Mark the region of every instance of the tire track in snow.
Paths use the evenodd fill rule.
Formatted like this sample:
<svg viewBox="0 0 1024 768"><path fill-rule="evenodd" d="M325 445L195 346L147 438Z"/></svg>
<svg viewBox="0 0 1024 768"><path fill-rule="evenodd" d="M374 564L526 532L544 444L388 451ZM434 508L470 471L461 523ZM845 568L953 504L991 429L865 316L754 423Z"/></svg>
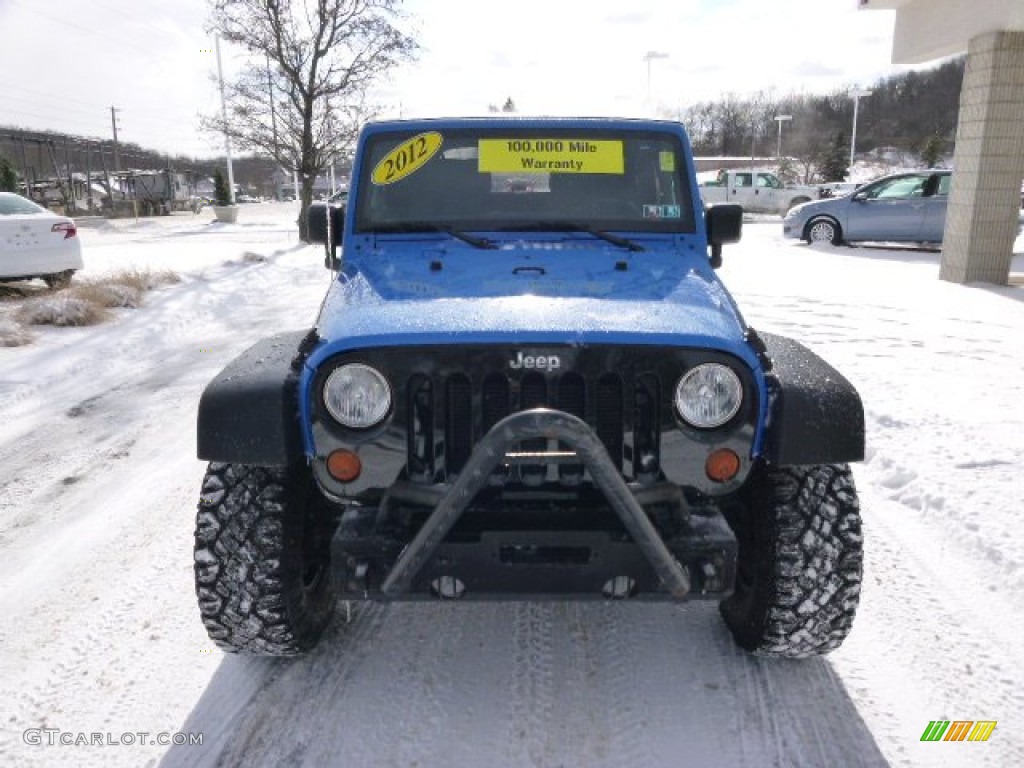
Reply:
<svg viewBox="0 0 1024 768"><path fill-rule="evenodd" d="M601 670L594 646L595 633L592 620L595 609L600 611L603 606L586 603L566 603L562 605L566 615L565 640L567 646L565 668L559 689L559 710L565 718L568 713L572 715L570 722L563 725L564 739L559 739L558 747L573 759L564 759L560 762L565 765L575 762L579 764L602 765L607 760L609 748L607 732L602 722L598 721L592 709L593 705L590 701L580 701L582 692L589 691L600 679ZM573 742L573 728L586 735L586 739L577 739ZM567 749L567 742L572 743L574 747Z"/></svg>
<svg viewBox="0 0 1024 768"><path fill-rule="evenodd" d="M380 642L386 638L391 606L365 603L353 611L354 621L346 626L343 606L321 642L309 655L292 659L273 659L226 656L179 731L206 734L202 747L188 746L171 747L160 762L161 768L203 768L215 766L276 766L289 765L380 766L379 754L358 755L352 763L346 750L360 746L354 733L352 741L325 732L324 724L345 727L344 705L362 706L362 701L347 701L348 688L380 653Z"/></svg>
<svg viewBox="0 0 1024 768"><path fill-rule="evenodd" d="M604 730L616 763L621 765L646 766L657 764L647 737L649 713L645 711L646 692L641 678L636 675L637 653L644 653L643 644L636 639L659 634L651 625L651 607L623 602L595 603L597 627L594 640L599 673L607 692L605 697L614 704L605 716ZM667 613L671 610L667 605L658 606Z"/></svg>
<svg viewBox="0 0 1024 768"><path fill-rule="evenodd" d="M858 697L894 766L1004 766L1024 764L1024 695L1016 679L1024 663L1020 640L1024 632L1019 612L996 591L983 596L961 574L969 573L972 564L956 551L955 542L946 542L923 524L901 513L898 502L884 500L869 486L863 504L866 510L865 599L840 668L858 684ZM937 752L918 740L929 719L998 720L997 732L981 749ZM859 663L860 656L872 658L871 642L887 644L886 678Z"/></svg>
<svg viewBox="0 0 1024 768"><path fill-rule="evenodd" d="M350 755L351 765L359 765L359 759L405 766L430 763L432 755L444 753L444 744L440 741L451 718L443 705L452 686L452 666L459 663L450 652L462 642L465 623L459 620L457 607L447 603L430 602L391 605L386 629L378 641L376 652L366 668L360 672L360 677L382 681L373 698L362 705L403 736L386 748L361 757Z"/></svg>
<svg viewBox="0 0 1024 768"><path fill-rule="evenodd" d="M3 700L18 703L5 726L5 764L52 764L57 754L20 749L13 733L27 728L46 727L85 732L112 732L173 730L174 723L162 704L137 692L162 678L168 686L175 680L174 665L196 658L200 645L181 641L200 630L195 610L186 617L177 607L185 600L193 604L185 571L190 564L184 556L179 569L174 554L190 550L187 530L154 537L146 526L131 526L132 518L110 527L109 538L116 546L104 547L90 559L89 572L81 577L76 571L63 587L59 599L48 598L45 612L31 603L6 614L18 616L19 634L8 641ZM124 504L143 518L152 508L173 506L179 490L172 488L164 498L140 489L119 498L115 494L99 492L102 496ZM62 756L75 764L85 764L87 756L102 753L104 748L79 748ZM127 749L109 757L109 764L139 764L138 753ZM92 494L94 489L82 488L79 499ZM169 466L169 474L180 474L180 466ZM162 748L150 750L158 755Z"/></svg>
<svg viewBox="0 0 1024 768"><path fill-rule="evenodd" d="M513 630L513 654L511 660L511 685L512 697L506 741L506 755L512 765L544 766L548 764L546 753L548 731L554 709L555 695L553 675L552 603L518 602L514 604Z"/></svg>

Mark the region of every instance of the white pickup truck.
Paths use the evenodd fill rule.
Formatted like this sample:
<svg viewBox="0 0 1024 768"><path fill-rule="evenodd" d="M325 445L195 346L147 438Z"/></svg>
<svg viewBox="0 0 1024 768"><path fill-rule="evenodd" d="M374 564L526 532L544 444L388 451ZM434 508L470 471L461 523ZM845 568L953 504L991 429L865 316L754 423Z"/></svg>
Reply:
<svg viewBox="0 0 1024 768"><path fill-rule="evenodd" d="M720 203L735 203L741 205L746 212L757 213L775 213L783 215L793 206L819 198L818 188L809 186L785 186L775 174L760 170L737 169L733 170L720 170L716 179L700 183L699 190L705 206Z"/></svg>

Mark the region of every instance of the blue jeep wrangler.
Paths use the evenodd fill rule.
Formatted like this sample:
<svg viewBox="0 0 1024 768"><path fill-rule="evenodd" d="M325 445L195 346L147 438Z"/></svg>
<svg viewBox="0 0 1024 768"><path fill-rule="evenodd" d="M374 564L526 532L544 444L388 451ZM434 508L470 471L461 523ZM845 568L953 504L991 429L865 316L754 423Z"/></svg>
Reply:
<svg viewBox="0 0 1024 768"><path fill-rule="evenodd" d="M742 210L732 205L702 207L687 135L678 123L613 119L494 119L373 122L360 133L347 205L316 204L307 212L312 240L325 244L327 265L337 272L312 329L266 338L228 365L204 391L198 412L198 455L210 463L199 504L194 558L199 609L210 637L224 650L273 655L298 654L316 645L340 600L714 599L739 646L767 656L805 657L837 648L851 629L861 584L862 546L858 500L847 463L864 458L863 409L857 392L835 369L793 340L751 329L716 274L723 246L740 238Z"/></svg>

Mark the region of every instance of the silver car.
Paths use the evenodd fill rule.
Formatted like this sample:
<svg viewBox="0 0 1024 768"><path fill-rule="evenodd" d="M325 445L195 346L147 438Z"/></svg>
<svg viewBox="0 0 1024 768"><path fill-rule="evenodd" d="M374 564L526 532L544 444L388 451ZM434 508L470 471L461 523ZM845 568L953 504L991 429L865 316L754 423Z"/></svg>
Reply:
<svg viewBox="0 0 1024 768"><path fill-rule="evenodd" d="M844 196L802 204L789 211L784 219L784 236L809 242L842 243L860 241L927 243L942 243L951 174L951 170L928 170L890 175L871 182Z"/></svg>

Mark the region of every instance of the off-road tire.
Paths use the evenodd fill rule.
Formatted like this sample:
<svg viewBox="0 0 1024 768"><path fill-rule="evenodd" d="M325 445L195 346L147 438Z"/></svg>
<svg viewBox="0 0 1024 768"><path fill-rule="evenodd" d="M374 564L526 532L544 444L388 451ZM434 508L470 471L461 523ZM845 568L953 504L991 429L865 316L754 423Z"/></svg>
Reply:
<svg viewBox="0 0 1024 768"><path fill-rule="evenodd" d="M204 479L197 517L194 558L196 591L202 620L211 639L223 650L258 655L285 656L300 654L313 648L331 620L336 602L330 578L330 541L332 526L320 505L308 468L303 465L290 468L211 463Z"/></svg>
<svg viewBox="0 0 1024 768"><path fill-rule="evenodd" d="M771 468L759 465L746 486L722 507L739 541L739 562L735 593L719 605L723 618L738 645L761 656L800 658L826 653L840 646L851 629L859 599L862 576L862 535L857 494L848 465Z"/></svg>

